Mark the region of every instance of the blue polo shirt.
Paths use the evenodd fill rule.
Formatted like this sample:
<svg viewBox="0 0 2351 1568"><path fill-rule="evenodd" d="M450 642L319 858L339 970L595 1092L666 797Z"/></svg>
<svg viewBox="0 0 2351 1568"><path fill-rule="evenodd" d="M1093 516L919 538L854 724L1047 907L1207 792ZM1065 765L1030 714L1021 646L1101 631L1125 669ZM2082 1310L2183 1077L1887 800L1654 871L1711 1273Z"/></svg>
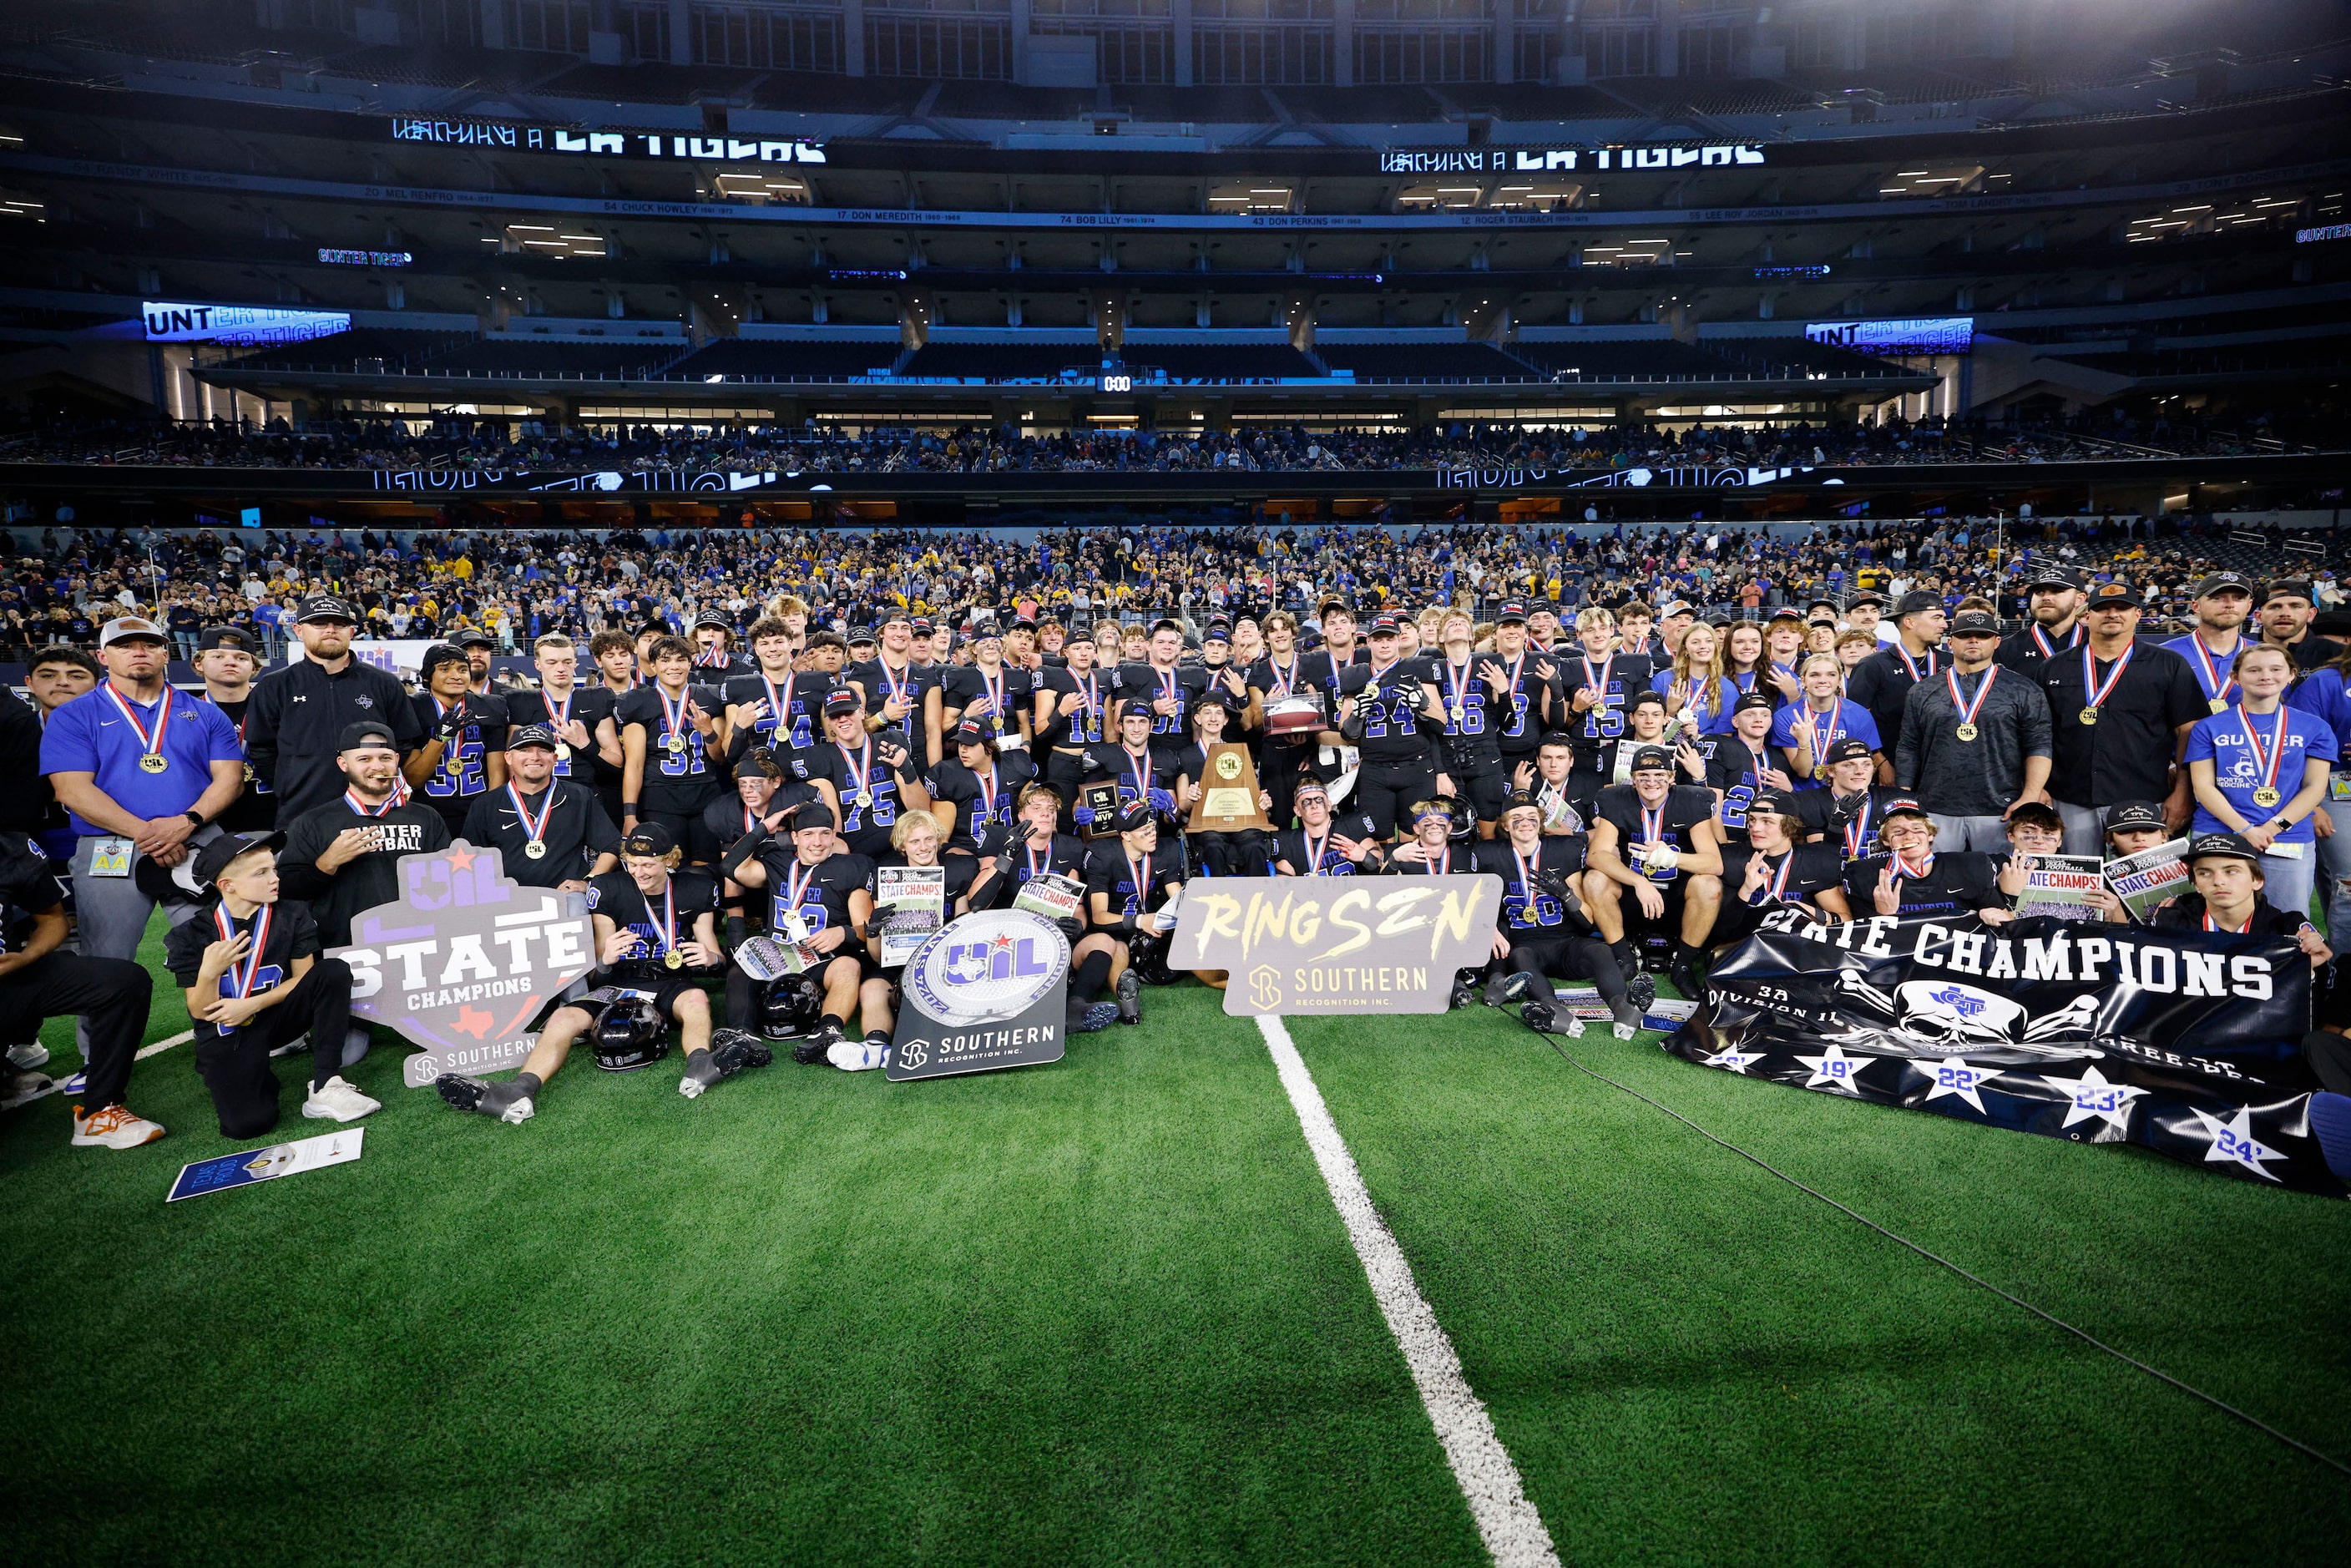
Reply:
<svg viewBox="0 0 2351 1568"><path fill-rule="evenodd" d="M1819 730L1818 745L1823 751L1836 740L1851 737L1863 740L1875 751L1883 749L1883 742L1874 719L1865 706L1841 695L1831 712L1811 715ZM1772 747L1792 749L1798 745L1797 724L1806 706L1802 700L1781 708L1775 716L1768 741ZM1822 788L1826 768L1816 756L1813 778L1793 779L1798 789Z"/></svg>
<svg viewBox="0 0 2351 1568"><path fill-rule="evenodd" d="M41 773L86 772L93 774L99 789L139 819L156 819L191 810L212 783L211 766L216 760L244 760L235 724L216 706L171 687L155 704L129 704L151 736L166 701L172 708L162 751L170 765L162 774L148 774L138 764L145 748L138 734L107 696L110 681L53 711L44 729L40 750ZM109 831L69 812L70 825L78 835L98 835Z"/></svg>

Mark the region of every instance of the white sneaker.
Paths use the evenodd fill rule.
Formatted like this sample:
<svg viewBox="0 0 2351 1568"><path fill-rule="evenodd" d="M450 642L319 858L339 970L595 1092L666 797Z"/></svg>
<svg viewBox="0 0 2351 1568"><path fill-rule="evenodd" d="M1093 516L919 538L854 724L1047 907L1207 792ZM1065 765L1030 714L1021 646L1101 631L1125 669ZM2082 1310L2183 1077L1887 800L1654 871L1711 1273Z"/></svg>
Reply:
<svg viewBox="0 0 2351 1568"><path fill-rule="evenodd" d="M131 1149L166 1135L163 1126L136 1116L119 1103L86 1115L76 1106L71 1144L75 1146L100 1146L116 1150Z"/></svg>
<svg viewBox="0 0 2351 1568"><path fill-rule="evenodd" d="M12 1046L6 1052L7 1061L18 1069L28 1070L44 1066L50 1059L50 1054L47 1048L36 1041Z"/></svg>
<svg viewBox="0 0 2351 1568"><path fill-rule="evenodd" d="M889 1048L887 1044L859 1040L845 1040L831 1046L826 1055L831 1064L841 1070L854 1071L881 1068L886 1063Z"/></svg>
<svg viewBox="0 0 2351 1568"><path fill-rule="evenodd" d="M313 1090L302 1105L302 1114L308 1119L330 1119L340 1123L353 1121L381 1109L381 1103L364 1094L338 1075Z"/></svg>
<svg viewBox="0 0 2351 1568"><path fill-rule="evenodd" d="M535 1104L530 1097L526 1096L514 1101L500 1116L501 1122L510 1124L517 1124L535 1116Z"/></svg>

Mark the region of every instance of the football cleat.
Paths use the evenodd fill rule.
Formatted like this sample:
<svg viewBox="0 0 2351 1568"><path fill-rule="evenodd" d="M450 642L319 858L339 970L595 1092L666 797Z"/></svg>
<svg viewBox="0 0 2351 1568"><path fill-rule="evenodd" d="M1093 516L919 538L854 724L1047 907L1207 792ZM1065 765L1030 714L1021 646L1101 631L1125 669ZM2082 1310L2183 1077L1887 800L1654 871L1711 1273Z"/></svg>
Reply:
<svg viewBox="0 0 2351 1568"><path fill-rule="evenodd" d="M1644 1026L1644 1014L1641 1008L1628 1000L1611 1004L1613 1030L1616 1038L1623 1040L1633 1040Z"/></svg>
<svg viewBox="0 0 2351 1568"><path fill-rule="evenodd" d="M1643 973L1643 965L1639 951L1627 943L1611 950L1618 964L1620 971L1628 983L1635 977Z"/></svg>
<svg viewBox="0 0 2351 1568"><path fill-rule="evenodd" d="M1534 977L1529 971L1514 971L1499 979L1499 994L1501 1001L1520 1001L1525 998L1532 988Z"/></svg>
<svg viewBox="0 0 2351 1568"><path fill-rule="evenodd" d="M1500 1007L1507 998L1507 989L1510 976L1499 972L1488 979L1483 989L1482 1000L1486 1007Z"/></svg>
<svg viewBox="0 0 2351 1568"><path fill-rule="evenodd" d="M708 1088L749 1068L764 1067L773 1061L773 1051L757 1038L740 1030L722 1028L714 1031L711 1047L690 1057L679 1084L679 1092L687 1099L696 1098Z"/></svg>
<svg viewBox="0 0 2351 1568"><path fill-rule="evenodd" d="M481 1102L490 1086L485 1080L456 1074L444 1073L435 1078L434 1087L447 1104L462 1112L473 1112L481 1109Z"/></svg>
<svg viewBox="0 0 2351 1568"><path fill-rule="evenodd" d="M1117 1020L1123 1024L1138 1025L1142 1020L1139 975L1131 967L1121 975L1115 988L1116 999L1114 1009Z"/></svg>
<svg viewBox="0 0 2351 1568"><path fill-rule="evenodd" d="M826 1059L831 1047L843 1040L844 1032L841 1025L828 1021L794 1046L792 1055L795 1062L803 1065L812 1065Z"/></svg>
<svg viewBox="0 0 2351 1568"><path fill-rule="evenodd" d="M455 1074L441 1074L435 1081L435 1087L446 1103L460 1111L492 1115L509 1124L517 1124L535 1116L535 1103L529 1095L508 1095L515 1086L512 1082L494 1085L485 1080Z"/></svg>
<svg viewBox="0 0 2351 1568"><path fill-rule="evenodd" d="M1677 954L1668 965L1667 977L1677 995L1686 999L1697 1000L1700 994L1700 984L1695 965L1687 954Z"/></svg>
<svg viewBox="0 0 2351 1568"><path fill-rule="evenodd" d="M1583 1032L1583 1023L1571 1016L1563 1017L1556 1013L1552 1005L1538 1000L1530 1000L1522 1004L1520 1013L1522 1021L1538 1032L1571 1038L1580 1038Z"/></svg>
<svg viewBox="0 0 2351 1568"><path fill-rule="evenodd" d="M881 1068L887 1064L890 1043L869 1039L851 1040L845 1039L830 1047L827 1059L835 1067L843 1071L857 1071Z"/></svg>
<svg viewBox="0 0 2351 1568"><path fill-rule="evenodd" d="M1474 1006L1479 1001L1479 991L1475 980L1458 975L1447 1001L1449 1009L1457 1009Z"/></svg>
<svg viewBox="0 0 2351 1568"><path fill-rule="evenodd" d="M1636 1016L1646 1014L1656 999L1656 983L1652 977L1645 972L1632 977L1627 983L1628 999L1635 1010Z"/></svg>
<svg viewBox="0 0 2351 1568"><path fill-rule="evenodd" d="M1118 1017L1118 1004L1110 1001L1099 1000L1092 1004L1071 1009L1067 1027L1070 1033L1093 1033L1107 1029Z"/></svg>

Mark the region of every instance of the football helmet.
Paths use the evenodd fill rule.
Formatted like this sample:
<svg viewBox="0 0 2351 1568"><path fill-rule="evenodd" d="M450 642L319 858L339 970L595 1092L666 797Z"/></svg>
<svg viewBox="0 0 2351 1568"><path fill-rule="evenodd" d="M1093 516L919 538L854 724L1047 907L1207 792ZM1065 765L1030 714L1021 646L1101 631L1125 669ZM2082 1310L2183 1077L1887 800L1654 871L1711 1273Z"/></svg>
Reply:
<svg viewBox="0 0 2351 1568"><path fill-rule="evenodd" d="M598 1067L608 1071L633 1071L663 1060L670 1051L667 1025L649 998L622 995L608 998L592 1029L591 1048Z"/></svg>

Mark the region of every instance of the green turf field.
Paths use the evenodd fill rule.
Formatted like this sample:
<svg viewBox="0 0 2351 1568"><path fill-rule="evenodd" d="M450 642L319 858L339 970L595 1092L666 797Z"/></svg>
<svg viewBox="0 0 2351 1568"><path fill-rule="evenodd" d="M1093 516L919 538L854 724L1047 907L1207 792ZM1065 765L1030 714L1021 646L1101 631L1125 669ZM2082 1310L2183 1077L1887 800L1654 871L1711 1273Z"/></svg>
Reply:
<svg viewBox="0 0 2351 1568"><path fill-rule="evenodd" d="M0 1122L1 1248L16 1365L0 1400L22 1481L8 1555L17 1561L1480 1563L1480 1540L1257 1031L1190 985L1146 996L1146 1027L1079 1038L1058 1066L905 1086L783 1061L690 1103L674 1093L677 1059L634 1076L568 1069L521 1128L457 1116L398 1081L398 1050L381 1046L352 1076L386 1103L359 1163L169 1207L162 1197L181 1164L223 1151L185 1046L140 1063L131 1103L172 1136L131 1154L67 1147L68 1110L51 1096ZM1500 1012L1441 1019L1291 1020L1290 1033L1565 1562L2342 1561L2351 1482L1937 1270L1570 1065ZM2121 1148L2084 1148L1735 1078L1596 1035L1566 1049L1997 1282L2340 1457L2351 1449L2351 1206L2256 1188ZM186 1027L165 981L152 1034Z"/></svg>

